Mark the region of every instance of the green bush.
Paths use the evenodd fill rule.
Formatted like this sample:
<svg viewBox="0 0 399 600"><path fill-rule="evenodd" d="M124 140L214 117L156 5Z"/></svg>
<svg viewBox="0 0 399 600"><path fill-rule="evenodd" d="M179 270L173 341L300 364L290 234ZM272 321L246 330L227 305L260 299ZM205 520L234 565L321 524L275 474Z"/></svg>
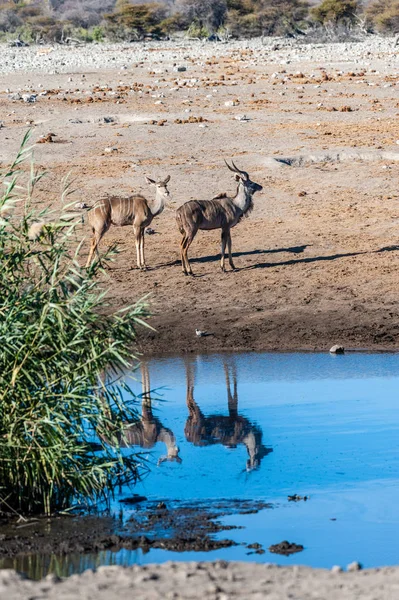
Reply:
<svg viewBox="0 0 399 600"><path fill-rule="evenodd" d="M95 26L91 29L91 33L93 41L98 42L104 41L103 40L105 36L103 28L100 26Z"/></svg>
<svg viewBox="0 0 399 600"><path fill-rule="evenodd" d="M244 36L248 37L264 35L284 35L292 33L305 26L305 22L309 11L309 6L307 0L228 0L227 4L228 8L227 26L234 36Z"/></svg>
<svg viewBox="0 0 399 600"><path fill-rule="evenodd" d="M340 23L352 23L356 21L356 14L359 9L359 3L355 0L323 0L322 3L315 7L311 11L311 16L316 22L324 25L328 23L332 23L336 25Z"/></svg>
<svg viewBox="0 0 399 600"><path fill-rule="evenodd" d="M80 267L81 244L77 238L77 216L66 211L57 220L52 210L38 211L32 207L32 196L35 186L44 174L36 174L32 167L27 184L22 163L31 158L27 134L15 162L1 177L3 191L0 196L0 510L11 509L24 512L49 513L55 510L68 508L75 502L95 502L108 497L115 485L135 480L139 473L134 455L122 453L118 441L122 424L136 420L134 397L118 378L120 371L131 368L133 342L137 326L148 314L146 305L142 302L113 313L105 293L99 286L97 274L100 267L97 261L88 269ZM72 189L67 184L62 192L64 203ZM117 381L106 386L105 375Z"/></svg>
<svg viewBox="0 0 399 600"><path fill-rule="evenodd" d="M399 0L376 0L367 6L365 13L368 20L376 30L382 33L399 33Z"/></svg>
<svg viewBox="0 0 399 600"><path fill-rule="evenodd" d="M126 0L118 0L113 13L105 15L107 21L106 32L117 37L122 35L128 37L130 35L138 39L146 34L162 34L161 24L167 16L167 12L166 7L160 4L138 4L132 5Z"/></svg>

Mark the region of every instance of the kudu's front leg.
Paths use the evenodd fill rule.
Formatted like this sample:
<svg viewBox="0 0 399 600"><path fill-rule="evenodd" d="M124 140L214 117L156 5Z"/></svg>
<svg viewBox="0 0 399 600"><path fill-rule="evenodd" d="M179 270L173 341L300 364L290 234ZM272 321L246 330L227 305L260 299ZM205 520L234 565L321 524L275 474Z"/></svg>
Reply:
<svg viewBox="0 0 399 600"><path fill-rule="evenodd" d="M229 262L230 266L233 271L236 270L235 266L232 259L232 248L231 233L229 229L228 233L227 244L229 258Z"/></svg>
<svg viewBox="0 0 399 600"><path fill-rule="evenodd" d="M221 263L220 265L223 272L225 272L225 253L226 243L228 239L228 231L223 230L221 236Z"/></svg>
<svg viewBox="0 0 399 600"><path fill-rule="evenodd" d="M140 248L141 239L140 234L140 227L134 226L133 229L135 237L136 252L137 268L141 269Z"/></svg>
<svg viewBox="0 0 399 600"><path fill-rule="evenodd" d="M141 266L142 270L146 270L147 268L145 261L144 244L145 246L145 232L144 228L140 228L140 252Z"/></svg>

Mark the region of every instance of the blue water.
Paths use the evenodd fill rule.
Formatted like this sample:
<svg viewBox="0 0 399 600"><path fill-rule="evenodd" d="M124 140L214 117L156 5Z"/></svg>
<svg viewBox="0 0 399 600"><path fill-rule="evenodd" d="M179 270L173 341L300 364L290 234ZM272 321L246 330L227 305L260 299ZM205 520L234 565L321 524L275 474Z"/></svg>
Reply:
<svg viewBox="0 0 399 600"><path fill-rule="evenodd" d="M204 500L237 498L268 501L274 506L254 514L224 517L224 522L245 527L219 534L247 544L259 541L267 552L263 555L249 554L245 544L209 553L176 553L153 549L145 555L140 551L103 552L95 557L74 557L73 572L100 564L140 564L170 560L212 560L218 558L328 567L357 560L366 567L399 564L399 354L351 354L340 356L325 354L252 354L218 355L155 359L146 363L151 392L152 423L172 449L171 460L158 461L169 454L164 441L146 441L146 448L135 446L152 465L150 473L132 490L152 500ZM285 539L305 546L304 552L287 557L269 553L268 547ZM142 393L139 370L128 379L137 394ZM287 496L293 494L311 496L307 502L289 502ZM120 509L119 499L133 492L124 490L112 505L115 511ZM187 422L189 414L187 398L191 407L191 423Z"/></svg>

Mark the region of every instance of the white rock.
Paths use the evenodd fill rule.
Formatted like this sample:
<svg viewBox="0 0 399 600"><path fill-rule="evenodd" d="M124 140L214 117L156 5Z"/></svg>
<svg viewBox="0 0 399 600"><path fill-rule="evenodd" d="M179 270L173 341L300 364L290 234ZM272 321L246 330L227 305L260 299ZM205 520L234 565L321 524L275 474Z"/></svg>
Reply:
<svg viewBox="0 0 399 600"><path fill-rule="evenodd" d="M331 572L334 573L339 573L343 572L343 570L341 566L335 565L331 568Z"/></svg>
<svg viewBox="0 0 399 600"><path fill-rule="evenodd" d="M359 562L355 561L347 565L347 571L349 572L353 572L358 571L362 569L362 565Z"/></svg>
<svg viewBox="0 0 399 600"><path fill-rule="evenodd" d="M344 354L345 350L343 346L341 345L336 344L330 348L329 352L333 354Z"/></svg>

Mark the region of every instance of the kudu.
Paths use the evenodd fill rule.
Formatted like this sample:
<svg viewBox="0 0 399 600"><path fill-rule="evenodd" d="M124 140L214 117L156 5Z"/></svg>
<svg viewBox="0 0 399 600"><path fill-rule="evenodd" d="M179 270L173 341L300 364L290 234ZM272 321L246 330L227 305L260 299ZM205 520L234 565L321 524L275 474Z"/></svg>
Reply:
<svg viewBox="0 0 399 600"><path fill-rule="evenodd" d="M248 173L237 168L232 161L232 167L225 161L228 168L235 173L235 177L238 182L237 194L232 197L222 194L210 200L190 200L177 209L176 218L179 230L183 237L180 246L183 274L188 275L193 275L187 252L198 230L206 230L221 229L221 269L225 272L225 250L227 244L230 267L235 270L231 252L232 246L230 230L240 221L243 216L249 214L253 207L252 195L256 192L262 190L262 186L250 180Z"/></svg>
<svg viewBox="0 0 399 600"><path fill-rule="evenodd" d="M88 221L92 228L93 236L91 240L90 250L86 266L89 267L95 251L98 255L98 246L102 238L112 225L119 226L133 225L133 229L135 237L137 257L137 267L142 270L146 269L144 253L145 228L149 226L154 218L163 212L165 206L166 200L170 194L166 186L170 180L170 176L167 176L165 180L155 181L147 177L145 178L148 184L155 187L155 200L150 201L143 196L139 194L134 195L128 198L111 197L98 201L88 213Z"/></svg>
<svg viewBox="0 0 399 600"><path fill-rule="evenodd" d="M179 455L179 449L176 443L175 436L171 430L163 426L159 418L153 415L148 366L145 362L141 362L142 382L142 397L141 418L137 422L125 425L122 432L118 435L118 441L121 447L129 447L135 445L139 446L144 449L151 449L159 442L165 443L166 448L166 455L162 456L158 461L158 465L165 461L174 461L179 463L183 462Z"/></svg>
<svg viewBox="0 0 399 600"><path fill-rule="evenodd" d="M272 452L272 448L266 448L262 443L262 432L260 428L246 418L238 414L238 400L236 368L234 364L230 365L231 375L233 382L233 391L232 393L229 365L224 361L228 407L228 416L217 414L205 416L194 399L194 370L192 364L187 362L186 366L187 384L187 405L189 413L185 428L185 435L187 440L197 446L206 446L220 444L229 448L236 448L240 443L246 447L249 457L246 463L246 470L251 471L259 466L263 457Z"/></svg>

